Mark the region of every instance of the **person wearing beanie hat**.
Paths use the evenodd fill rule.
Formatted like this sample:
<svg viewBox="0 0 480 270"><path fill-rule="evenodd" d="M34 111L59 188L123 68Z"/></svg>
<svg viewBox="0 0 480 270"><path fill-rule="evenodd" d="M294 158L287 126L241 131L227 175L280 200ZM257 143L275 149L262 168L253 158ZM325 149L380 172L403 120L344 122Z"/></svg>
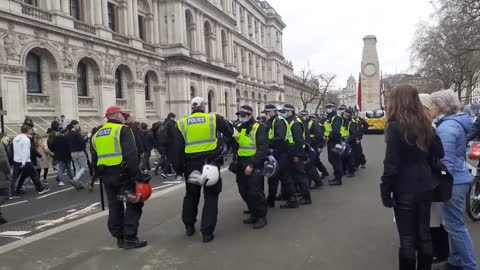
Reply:
<svg viewBox="0 0 480 270"><path fill-rule="evenodd" d="M268 138L266 126L255 121L252 107L248 105L242 105L237 113L241 125L238 132L234 136L238 146L235 157L238 163L235 170L238 189L241 196L247 205L251 216L242 223L253 225L253 229L261 229L267 225L266 217L268 210L267 202L264 192L264 177L259 173L262 169L269 153L268 148Z"/></svg>
<svg viewBox="0 0 480 270"><path fill-rule="evenodd" d="M223 117L217 114L210 113L205 113L206 101L201 97L196 97L191 100L192 114L177 121L177 128L173 134L172 143L168 147L167 152L177 175L183 175L186 180L195 171L202 172L205 164L213 164L218 165L220 161L219 155L221 151L219 140L219 132L228 140L233 137L233 129ZM197 216L197 211L202 189L204 189L204 204L201 223L201 230L203 237L203 242L211 242L214 238L214 231L216 226L218 213L218 201L219 195L222 189L222 181L221 177L215 185L203 187L194 183L186 182L186 193L183 201L182 220L185 226L187 236L192 236L196 233L195 224Z"/></svg>
<svg viewBox="0 0 480 270"><path fill-rule="evenodd" d="M138 236L139 221L142 214L143 203L126 203L125 207L123 201L118 200L118 196L122 195L126 192L135 194L136 177L139 173L139 159L134 136L130 128L123 125L125 121L124 111L119 106L113 106L108 108L105 114L107 121L92 137L92 143L93 149L91 149L92 159L96 174L102 178L105 188L107 196L109 210L108 227L110 234L117 239L117 247L126 249L141 248L147 246L147 241L139 240ZM119 144L121 153L116 152L117 150Z"/></svg>
<svg viewBox="0 0 480 270"><path fill-rule="evenodd" d="M289 205L292 208L298 208L298 204L295 195L294 197L295 187L290 172L289 165L290 167L289 148L289 141L293 142L293 140L288 123L285 118L278 115L277 112L278 109L275 105L269 104L265 106L264 112L267 118L267 126L269 130L268 139L269 137L269 148L273 151L273 155L279 164L279 172L272 177L268 178L268 192L267 203L270 208L274 208L280 181L282 184L282 194L280 195L281 199L286 199L293 198Z"/></svg>
<svg viewBox="0 0 480 270"><path fill-rule="evenodd" d="M301 119L296 116L294 105L285 104L283 108L285 111L290 130L293 138L293 142L290 146L291 152L291 174L295 184L299 187L302 197L302 198L298 203L304 205L312 204L310 193L310 190L306 173L304 162L307 158L306 151L306 129ZM285 206L280 208L290 208L290 202L293 202L291 197Z"/></svg>

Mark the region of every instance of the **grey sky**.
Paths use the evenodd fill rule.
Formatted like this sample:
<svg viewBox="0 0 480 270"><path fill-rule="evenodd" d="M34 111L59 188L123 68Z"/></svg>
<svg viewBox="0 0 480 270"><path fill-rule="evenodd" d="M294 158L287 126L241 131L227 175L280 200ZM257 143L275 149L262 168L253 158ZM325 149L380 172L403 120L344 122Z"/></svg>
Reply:
<svg viewBox="0 0 480 270"><path fill-rule="evenodd" d="M417 25L421 19L427 20L433 9L429 0L267 0L282 17L287 26L284 32L284 54L287 59L292 60L297 71L309 62L312 69L317 73L330 72L338 75L337 86L345 87L347 77L351 74L358 80L364 36L372 34L377 36L378 43L377 47L381 68L384 74L408 71L410 56L409 48Z"/></svg>

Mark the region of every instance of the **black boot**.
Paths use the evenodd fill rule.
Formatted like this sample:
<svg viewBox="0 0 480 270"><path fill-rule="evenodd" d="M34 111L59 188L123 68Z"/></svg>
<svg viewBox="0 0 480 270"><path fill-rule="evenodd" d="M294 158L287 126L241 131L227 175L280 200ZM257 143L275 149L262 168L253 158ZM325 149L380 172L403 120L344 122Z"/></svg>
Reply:
<svg viewBox="0 0 480 270"><path fill-rule="evenodd" d="M273 201L269 200L267 203L268 207L271 208L275 208L275 201Z"/></svg>
<svg viewBox="0 0 480 270"><path fill-rule="evenodd" d="M189 237L194 235L196 231L195 228L195 226L191 225L186 225L185 227L186 231L186 235L189 236Z"/></svg>
<svg viewBox="0 0 480 270"><path fill-rule="evenodd" d="M117 247L120 248L124 248L124 239L122 238L117 238Z"/></svg>
<svg viewBox="0 0 480 270"><path fill-rule="evenodd" d="M338 186L342 185L342 181L337 179L332 179L334 180L330 180L329 183L330 186Z"/></svg>
<svg viewBox="0 0 480 270"><path fill-rule="evenodd" d="M124 243L124 248L125 250L141 248L142 248L148 245L147 241L143 240L139 240L138 238L136 238L129 240L125 240Z"/></svg>
<svg viewBox="0 0 480 270"><path fill-rule="evenodd" d="M296 198L293 198L291 199L284 204L282 205L280 205L280 209L284 209L299 208L298 202L297 202Z"/></svg>
<svg viewBox="0 0 480 270"><path fill-rule="evenodd" d="M249 210L243 210L243 214L251 214L251 211Z"/></svg>
<svg viewBox="0 0 480 270"><path fill-rule="evenodd" d="M203 234L203 239L201 240L205 243L210 242L214 240L214 234L212 233L208 234Z"/></svg>
<svg viewBox="0 0 480 270"><path fill-rule="evenodd" d="M297 203L300 205L311 205L312 203L311 199L302 199Z"/></svg>
<svg viewBox="0 0 480 270"><path fill-rule="evenodd" d="M257 222L257 218L255 218L252 216L251 216L247 219L243 220L243 224L252 225L250 224L255 224Z"/></svg>
<svg viewBox="0 0 480 270"><path fill-rule="evenodd" d="M258 218L254 225L253 224L253 229L260 229L264 228L267 224L267 221L265 217L261 218Z"/></svg>

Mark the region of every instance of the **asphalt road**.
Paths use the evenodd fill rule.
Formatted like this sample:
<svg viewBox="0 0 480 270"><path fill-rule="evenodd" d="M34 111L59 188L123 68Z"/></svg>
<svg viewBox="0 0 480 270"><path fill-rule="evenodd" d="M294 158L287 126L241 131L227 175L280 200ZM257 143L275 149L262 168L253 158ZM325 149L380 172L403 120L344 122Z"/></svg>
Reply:
<svg viewBox="0 0 480 270"><path fill-rule="evenodd" d="M224 172L224 187L221 195L216 239L212 243L203 244L199 233L190 238L185 236L180 212L184 191L181 185L171 186L160 192L146 204L141 224L140 236L149 241L149 246L143 249L127 251L117 249L113 240L106 231L106 218L98 213L79 220L78 226L60 226L57 233L47 231L23 239L15 243L0 247L0 270L21 269L139 269L143 270L158 269L263 269L333 269L337 270L366 269L397 269L397 258L398 238L391 209L386 209L381 205L378 186L381 173L384 151L383 136L370 135L365 138L364 145L368 161L367 169L359 171L354 179L346 179L342 187L328 187L322 190L312 191L313 205L288 210L272 209L268 215L269 225L261 230L253 230L250 226L242 224L244 204L240 198L232 174ZM479 257L480 232L478 224L469 224Z"/></svg>

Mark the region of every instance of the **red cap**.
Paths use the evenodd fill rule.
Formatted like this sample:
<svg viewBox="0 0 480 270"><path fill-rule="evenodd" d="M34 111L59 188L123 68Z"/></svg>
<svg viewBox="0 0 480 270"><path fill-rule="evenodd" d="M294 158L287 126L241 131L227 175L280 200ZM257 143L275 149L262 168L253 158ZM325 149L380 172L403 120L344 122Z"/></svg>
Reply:
<svg viewBox="0 0 480 270"><path fill-rule="evenodd" d="M121 113L124 114L125 112L120 108L122 107L116 106L111 106L106 110L105 114L105 118L112 115L117 113Z"/></svg>

